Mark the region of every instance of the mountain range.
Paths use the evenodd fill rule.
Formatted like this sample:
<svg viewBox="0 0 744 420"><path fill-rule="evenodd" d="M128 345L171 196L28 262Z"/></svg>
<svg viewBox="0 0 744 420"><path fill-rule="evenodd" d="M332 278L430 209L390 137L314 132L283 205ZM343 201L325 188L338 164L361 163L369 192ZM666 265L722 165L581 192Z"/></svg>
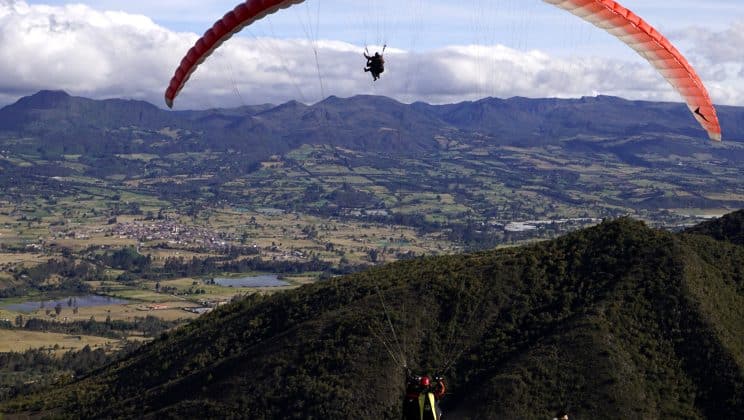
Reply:
<svg viewBox="0 0 744 420"><path fill-rule="evenodd" d="M41 147L48 156L64 154L166 153L209 150L216 151L234 150L248 152L256 157L282 152L302 144L327 144L386 153L412 154L437 149L436 135L485 136L493 143L516 146L525 146L591 138L623 139L641 137L648 139L685 138L695 141L705 139L705 134L683 104L634 101L605 96L568 99L487 98L477 101L446 105L431 105L423 103L403 104L385 97L359 96L344 99L332 97L312 105L290 102L279 105L246 106L242 108L171 112L142 101L113 99L95 100L71 96L61 91L42 91L0 109L0 141L20 138L33 139L27 146ZM718 109L725 141L744 141L744 108L722 106Z"/></svg>

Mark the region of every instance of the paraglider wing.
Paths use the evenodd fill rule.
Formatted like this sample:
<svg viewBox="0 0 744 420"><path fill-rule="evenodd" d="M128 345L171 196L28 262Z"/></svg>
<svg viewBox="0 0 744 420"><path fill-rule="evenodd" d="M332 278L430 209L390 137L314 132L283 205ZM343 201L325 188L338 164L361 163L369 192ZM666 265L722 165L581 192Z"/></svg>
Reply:
<svg viewBox="0 0 744 420"><path fill-rule="evenodd" d="M305 0L247 0L237 6L214 24L194 45L188 52L175 72L165 93L165 101L168 107L172 108L174 100L196 68L219 46L240 30L258 20L281 9L303 2Z"/></svg>
<svg viewBox="0 0 744 420"><path fill-rule="evenodd" d="M705 86L693 68L679 51L661 34L650 25L634 13L613 0L542 0L566 10L615 36L635 50L655 67L683 97L691 112L712 140L721 141L721 130L716 112Z"/></svg>
<svg viewBox="0 0 744 420"><path fill-rule="evenodd" d="M548 3L566 10L615 36L635 50L656 68L684 98L691 113L708 133L710 139L721 141L721 130L715 108L703 83L693 68L681 53L661 34L650 25L634 13L613 0L542 0ZM279 10L302 2L305 0L247 0L237 6L214 24L195 44L188 52L175 72L165 93L165 102L170 107L192 73L211 53L234 34L246 26Z"/></svg>

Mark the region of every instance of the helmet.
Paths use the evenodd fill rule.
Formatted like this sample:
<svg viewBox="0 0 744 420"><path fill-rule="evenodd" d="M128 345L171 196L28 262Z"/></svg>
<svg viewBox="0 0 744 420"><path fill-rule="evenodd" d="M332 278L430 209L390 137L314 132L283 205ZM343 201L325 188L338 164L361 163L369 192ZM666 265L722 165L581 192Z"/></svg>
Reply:
<svg viewBox="0 0 744 420"><path fill-rule="evenodd" d="M375 55L375 57L379 57L380 56L379 52L376 52Z"/></svg>
<svg viewBox="0 0 744 420"><path fill-rule="evenodd" d="M430 378L427 376L425 375L421 377L420 381L420 385L423 386L429 386L430 384Z"/></svg>

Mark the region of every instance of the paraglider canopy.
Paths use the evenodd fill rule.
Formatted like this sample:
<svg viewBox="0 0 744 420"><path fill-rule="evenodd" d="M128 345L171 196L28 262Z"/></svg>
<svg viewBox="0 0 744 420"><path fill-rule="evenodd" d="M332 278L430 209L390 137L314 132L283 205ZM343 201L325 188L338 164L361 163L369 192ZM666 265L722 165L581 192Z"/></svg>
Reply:
<svg viewBox="0 0 744 420"><path fill-rule="evenodd" d="M653 65L682 96L691 112L713 141L721 141L721 129L714 106L702 81L690 64L671 42L653 27L633 12L612 0L542 0L566 10L615 36L632 48Z"/></svg>
<svg viewBox="0 0 744 420"><path fill-rule="evenodd" d="M635 50L662 74L666 79L681 95L693 116L707 132L710 139L721 141L721 130L716 111L705 86L693 67L673 44L653 27L637 15L613 0L542 0L548 3L566 10L615 36ZM217 48L234 34L254 22L283 9L303 2L305 0L247 0L237 6L214 24L194 45L183 58L175 72L165 93L165 103L171 108L176 97L197 67Z"/></svg>

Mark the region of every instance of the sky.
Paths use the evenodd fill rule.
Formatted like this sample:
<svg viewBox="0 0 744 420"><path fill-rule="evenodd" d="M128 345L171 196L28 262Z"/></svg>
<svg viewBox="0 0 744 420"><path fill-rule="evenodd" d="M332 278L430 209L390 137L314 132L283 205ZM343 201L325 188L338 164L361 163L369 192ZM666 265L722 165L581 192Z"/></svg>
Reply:
<svg viewBox="0 0 744 420"><path fill-rule="evenodd" d="M490 96L567 97L614 95L632 99L682 101L677 92L643 59L613 36L554 6L539 0L308 0L251 25L223 45L197 69L176 101L176 109L199 109L291 101L314 103L330 95L345 97L361 94L387 95L404 102L450 103ZM73 95L99 99L114 97L145 100L165 108L163 93L182 56L210 25L239 1L153 0L40 1L0 0L0 106L42 89L62 89ZM744 105L744 2L740 0L621 0L622 4L637 13L669 38L687 58L705 82L716 105ZM376 50L387 43L385 75L376 83L364 71L363 49Z"/></svg>

